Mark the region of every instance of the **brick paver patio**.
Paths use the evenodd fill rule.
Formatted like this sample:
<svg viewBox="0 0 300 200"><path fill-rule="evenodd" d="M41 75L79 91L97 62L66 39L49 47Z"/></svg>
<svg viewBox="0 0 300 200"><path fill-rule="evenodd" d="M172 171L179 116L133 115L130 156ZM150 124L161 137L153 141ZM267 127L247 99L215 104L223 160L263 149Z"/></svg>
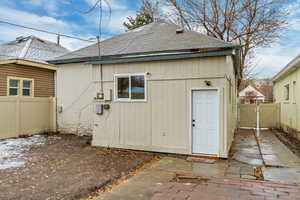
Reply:
<svg viewBox="0 0 300 200"><path fill-rule="evenodd" d="M155 193L151 200L221 200L269 200L273 199L288 200L300 200L300 185L294 184L287 184L263 181L243 179L230 178L226 177L222 178L210 177L197 176L184 174L185 175L177 174L177 181L167 183L159 187L158 188Z"/></svg>

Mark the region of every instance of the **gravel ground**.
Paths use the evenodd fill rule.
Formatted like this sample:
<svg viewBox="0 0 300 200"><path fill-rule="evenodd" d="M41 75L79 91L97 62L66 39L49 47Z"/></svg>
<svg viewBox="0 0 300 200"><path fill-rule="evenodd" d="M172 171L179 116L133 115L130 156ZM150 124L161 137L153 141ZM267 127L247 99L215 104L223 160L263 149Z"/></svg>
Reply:
<svg viewBox="0 0 300 200"><path fill-rule="evenodd" d="M150 153L130 151L125 151L102 148L95 148L87 144L90 139L89 137L80 137L72 135L58 135L54 136L40 135L27 138L0 140L0 199L32 200L77 199L87 197L93 192L119 177L128 173L132 170L151 160L155 156Z"/></svg>

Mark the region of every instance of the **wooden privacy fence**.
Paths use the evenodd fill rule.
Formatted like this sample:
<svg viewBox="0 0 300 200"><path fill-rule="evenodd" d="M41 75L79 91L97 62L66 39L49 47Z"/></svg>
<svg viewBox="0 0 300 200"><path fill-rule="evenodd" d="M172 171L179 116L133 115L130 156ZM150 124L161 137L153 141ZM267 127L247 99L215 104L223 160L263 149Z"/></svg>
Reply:
<svg viewBox="0 0 300 200"><path fill-rule="evenodd" d="M56 105L55 98L28 98L20 97L0 97L0 139L15 137L22 135L29 135L51 131L56 131Z"/></svg>
<svg viewBox="0 0 300 200"><path fill-rule="evenodd" d="M239 127L245 127L256 128L257 126L257 119L259 119L259 127L262 128L278 128L280 123L280 105L279 103L276 103L272 104L239 104L238 107L238 111Z"/></svg>

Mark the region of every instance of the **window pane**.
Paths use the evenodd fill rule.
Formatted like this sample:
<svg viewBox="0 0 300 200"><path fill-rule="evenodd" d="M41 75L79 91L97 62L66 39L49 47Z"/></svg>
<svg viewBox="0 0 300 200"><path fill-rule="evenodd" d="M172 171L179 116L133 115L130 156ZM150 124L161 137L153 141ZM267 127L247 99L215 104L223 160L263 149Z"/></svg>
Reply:
<svg viewBox="0 0 300 200"><path fill-rule="evenodd" d="M23 88L28 88L29 89L31 85L31 81L23 80Z"/></svg>
<svg viewBox="0 0 300 200"><path fill-rule="evenodd" d="M140 76L131 76L131 99L145 99L145 82L144 82L145 80L143 75L138 75Z"/></svg>
<svg viewBox="0 0 300 200"><path fill-rule="evenodd" d="M17 80L10 79L9 82L9 87L18 87L18 85L19 81Z"/></svg>
<svg viewBox="0 0 300 200"><path fill-rule="evenodd" d="M117 78L117 89L118 91L117 98L129 98L129 78L127 77L121 77Z"/></svg>
<svg viewBox="0 0 300 200"><path fill-rule="evenodd" d="M16 88L10 88L9 90L9 94L10 96L14 96L18 95L18 89Z"/></svg>
<svg viewBox="0 0 300 200"><path fill-rule="evenodd" d="M285 88L284 92L285 100L289 100L289 85L287 85L283 87L285 87Z"/></svg>
<svg viewBox="0 0 300 200"><path fill-rule="evenodd" d="M23 96L30 96L30 89L23 89Z"/></svg>

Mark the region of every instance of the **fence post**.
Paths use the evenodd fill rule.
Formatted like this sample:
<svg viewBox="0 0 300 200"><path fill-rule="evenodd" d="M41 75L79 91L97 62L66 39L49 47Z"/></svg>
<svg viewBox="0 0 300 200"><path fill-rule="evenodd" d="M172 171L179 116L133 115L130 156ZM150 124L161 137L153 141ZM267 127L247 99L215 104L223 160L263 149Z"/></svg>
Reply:
<svg viewBox="0 0 300 200"><path fill-rule="evenodd" d="M238 103L237 105L237 122L236 127L237 125L237 131L240 131L240 107Z"/></svg>
<svg viewBox="0 0 300 200"><path fill-rule="evenodd" d="M15 119L16 123L15 121L16 125L16 137L19 137L21 134L21 120L20 109L21 111L20 102L20 97L16 97L16 119L15 117L16 121Z"/></svg>
<svg viewBox="0 0 300 200"><path fill-rule="evenodd" d="M56 98L54 97L55 98L50 98L50 130L51 132L55 132L57 131L56 120L57 122L56 117Z"/></svg>
<svg viewBox="0 0 300 200"><path fill-rule="evenodd" d="M256 134L258 138L260 135L260 107L258 103L256 109L257 113L256 111L257 115L257 126L256 131L257 129Z"/></svg>

